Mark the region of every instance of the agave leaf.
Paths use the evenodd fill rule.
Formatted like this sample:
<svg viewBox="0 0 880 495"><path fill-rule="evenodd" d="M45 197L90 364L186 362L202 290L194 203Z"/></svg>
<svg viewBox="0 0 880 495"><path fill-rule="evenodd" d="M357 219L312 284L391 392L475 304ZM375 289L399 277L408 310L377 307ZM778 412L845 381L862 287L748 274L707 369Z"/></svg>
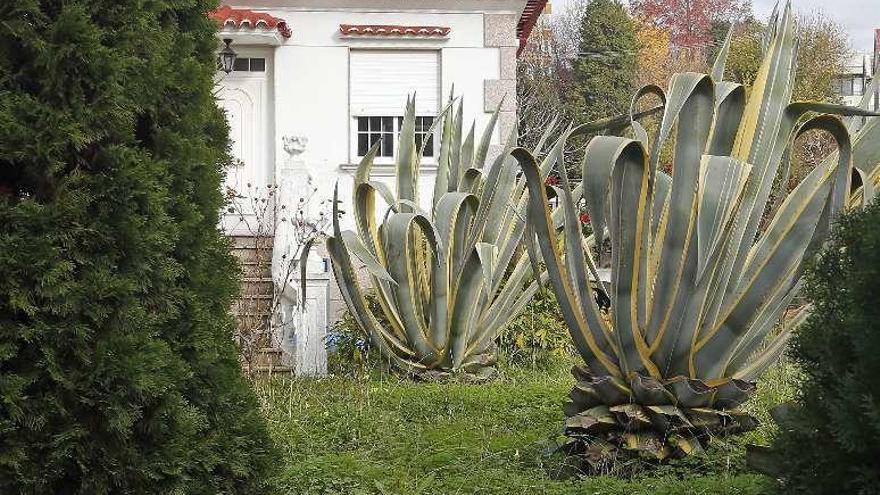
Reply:
<svg viewBox="0 0 880 495"><path fill-rule="evenodd" d="M733 376L739 379L749 381L754 380L759 376L770 366L777 361L785 350L788 343L794 332L806 319L809 315L812 308L808 305L799 310L797 314L785 322L782 331L769 342L765 349L756 356L752 358L748 365L737 371Z"/></svg>
<svg viewBox="0 0 880 495"><path fill-rule="evenodd" d="M853 183L855 187L852 188L852 194L855 196L859 196L860 204L861 206L865 206L872 202L875 197L875 187L871 177L862 169L854 166L853 171Z"/></svg>
<svg viewBox="0 0 880 495"><path fill-rule="evenodd" d="M830 221L824 213L830 207L832 215L842 207L843 197L837 198L834 193L842 180L847 191L851 156L849 138L841 121L830 117L817 117L803 127L808 128L815 126L828 129L837 140L840 151L837 163L832 167L817 167L791 193L759 242L752 250L742 272L743 283L737 289L735 299L722 313L717 323L707 331L698 344L696 364L704 376L717 377L726 367L735 348L734 344L747 330L746 324L758 308L767 303L770 295L793 283L791 276L797 277L802 268L802 260L810 245L818 242L817 229L828 230L819 224ZM841 171L846 174L841 178Z"/></svg>
<svg viewBox="0 0 880 495"><path fill-rule="evenodd" d="M538 141L535 147L534 154L536 157L540 156L543 152L545 146L556 129L559 121L559 115L553 117L553 119L549 125L545 129Z"/></svg>
<svg viewBox="0 0 880 495"><path fill-rule="evenodd" d="M789 2L786 2L780 21L773 24L775 32L752 86L752 94L757 95L748 101L741 126L733 150L733 157L758 167L758 173L768 166L767 159L776 138L774 130L779 128L784 109L790 100L793 87L792 68L795 62L795 48L796 38L794 30L794 19Z"/></svg>
<svg viewBox="0 0 880 495"><path fill-rule="evenodd" d="M461 176L463 175L463 166L461 157L462 147L463 109L463 98L460 98L458 109L454 116L449 144L450 150L448 184L448 191L457 190Z"/></svg>
<svg viewBox="0 0 880 495"><path fill-rule="evenodd" d="M415 99L408 98L400 133L397 153L396 182L398 200L408 200L418 204L417 187L419 167L419 158L416 153L415 134ZM409 207L404 207L401 212L410 212Z"/></svg>
<svg viewBox="0 0 880 495"><path fill-rule="evenodd" d="M494 271L498 251L497 246L489 243L479 242L476 246L476 251L479 257L482 268L484 278L484 282L487 287L492 287L495 275Z"/></svg>
<svg viewBox="0 0 880 495"><path fill-rule="evenodd" d="M417 353L422 363L435 364L440 358L440 352L431 344L427 322L428 318L423 312L418 290L418 281L417 277L420 272L415 261L419 244L413 241L417 234L424 236L436 258L438 247L434 234L434 228L426 217L412 213L397 213L391 215L383 227L384 233L383 238L385 251L388 258L398 262L388 264L389 273L397 283L391 291L409 343Z"/></svg>
<svg viewBox="0 0 880 495"><path fill-rule="evenodd" d="M624 374L628 377L631 372L646 371L656 378L660 377L660 372L651 360L648 346L637 320L639 300L637 293L639 278L645 271L641 265L645 259L640 250L644 245L642 238L647 235L650 209L646 201L649 176L647 157L641 145L637 142L620 138L598 137L590 142L587 152L590 156L602 157L615 164L611 178L611 216L610 229L612 248L612 314L616 344Z"/></svg>
<svg viewBox="0 0 880 495"><path fill-rule="evenodd" d="M451 156L452 150L455 146L453 143L453 119L447 114L442 120L442 128L440 144L440 150L437 163L437 171L434 185L433 200L433 204L435 209L440 199L449 190L450 178L452 173L451 166ZM453 105L454 101L450 98L449 106Z"/></svg>
<svg viewBox="0 0 880 495"><path fill-rule="evenodd" d="M745 185L751 166L729 157L718 157L705 155L702 160L699 184L697 221L698 269L697 282L701 279L710 257L719 249L723 240L722 231L730 227L734 213L739 204L739 198Z"/></svg>
<svg viewBox="0 0 880 495"><path fill-rule="evenodd" d="M476 327L479 321L478 315L482 292L484 285L484 279L481 260L476 250L472 250L467 258L462 270L458 274L451 297L453 301L453 307L450 313L452 317L451 347L453 368L457 368L463 363L468 342L471 336L476 333Z"/></svg>
<svg viewBox="0 0 880 495"><path fill-rule="evenodd" d="M346 249L357 258L372 275L380 279L387 281L392 284L397 285L393 278L382 265L364 245L356 234L350 231L342 231L340 237L343 242Z"/></svg>
<svg viewBox="0 0 880 495"><path fill-rule="evenodd" d="M491 116L489 121L483 131L479 144L475 150L473 164L476 167L480 167L485 163L491 141L492 136L497 123L500 111L504 101L504 97L502 97Z"/></svg>
<svg viewBox="0 0 880 495"><path fill-rule="evenodd" d="M301 249L300 256L298 261L300 270L300 299L299 303L301 308L306 309L307 270L307 265L308 257L314 242L314 238L309 238Z"/></svg>
<svg viewBox="0 0 880 495"><path fill-rule="evenodd" d="M357 308L357 312L351 311L353 316L370 340L372 344L397 365L405 369L411 369L426 368L422 365L406 359L415 353L410 349L393 334L384 329L370 310L364 298L363 293L351 268L350 261L346 264L345 255L345 250L334 236L329 236L327 240L327 247L333 263L334 274L340 282L340 291L349 307Z"/></svg>
<svg viewBox="0 0 880 495"><path fill-rule="evenodd" d="M562 259L562 255L555 241L556 235L550 213L546 207L548 201L542 176L535 160L528 151L519 148L512 151L513 155L520 164L527 181L529 193L529 221L534 226L550 279L553 283L561 311L577 347L590 368L599 372L621 377L621 370L607 351L607 345L603 338L597 339L591 331L584 316L577 306L574 290L569 283L570 279ZM594 320L592 328L599 328L600 323Z"/></svg>
<svg viewBox="0 0 880 495"><path fill-rule="evenodd" d="M482 185L482 173L480 169L470 168L465 173L462 179L460 190L468 191L472 193L477 194Z"/></svg>
<svg viewBox="0 0 880 495"><path fill-rule="evenodd" d="M460 180L464 181L466 171L472 168L474 155L475 125L473 122L462 144L460 158L460 164L459 168L460 174Z"/></svg>
<svg viewBox="0 0 880 495"><path fill-rule="evenodd" d="M604 155L598 160L589 160L589 147L594 143L591 141L587 148L583 162L582 175L582 180L587 213L590 215L590 220L594 234L600 240L604 238L608 219L608 211L612 169L615 163L608 160Z"/></svg>
<svg viewBox="0 0 880 495"><path fill-rule="evenodd" d="M425 210L421 208L421 206L412 201L406 199L398 201L398 208L393 211L400 212L402 206L406 206L410 208L413 212L423 216L428 217L429 215Z"/></svg>
<svg viewBox="0 0 880 495"><path fill-rule="evenodd" d="M853 138L853 165L861 169L868 171L876 185L880 179L880 118L872 118L867 121L859 130Z"/></svg>
<svg viewBox="0 0 880 495"><path fill-rule="evenodd" d="M489 170L483 185L482 198L472 231L472 238L470 243L474 244L479 237L487 242L497 242L496 229L492 228L499 225L498 223L509 203L515 180L513 169L515 163L504 150L493 162ZM508 148L512 148L516 138L512 132L508 139Z"/></svg>
<svg viewBox="0 0 880 495"><path fill-rule="evenodd" d="M586 320L597 322L601 332L601 336L609 347L617 345L611 335L610 329L605 321L601 316L587 273L592 263L588 261L588 256L583 249L582 232L573 197L571 187L565 167L561 167L560 174L562 181L562 193L564 220L565 261L570 269L569 273L571 286L575 289L575 304L583 314L588 315ZM608 147L610 152L615 153L622 143L618 142ZM594 331L594 338L599 339L599 333ZM595 266L591 272L596 273ZM588 147L587 155L591 154ZM594 326L591 330L596 330Z"/></svg>
<svg viewBox="0 0 880 495"><path fill-rule="evenodd" d="M749 329L737 345L732 356L730 363L725 371L725 375L730 375L732 370L738 370L746 366L753 357L755 353L765 342L777 324L781 320L785 310L791 303L795 296L799 294L803 284L803 279L796 282L788 291L781 294L774 294L770 303L766 304L755 317Z"/></svg>
<svg viewBox="0 0 880 495"><path fill-rule="evenodd" d="M451 97L450 99L441 111L440 113L435 116L430 127L425 134L427 136L433 136L438 126L447 120L446 118L452 110L455 100ZM430 141L429 139L425 139L418 150L418 157L424 156L424 153ZM439 168L438 170L438 177L439 175Z"/></svg>
<svg viewBox="0 0 880 495"><path fill-rule="evenodd" d="M328 237L326 244L333 263L334 274L341 283L338 284L343 297L350 308L354 308L352 315L374 345L396 364L407 369L413 369L424 368L420 364L411 362L406 358L415 354L410 348L399 340L397 336L383 328L369 308L367 304L354 271L348 252L339 240L341 236L339 221L338 198L338 184L334 189L333 216L333 223L334 235Z"/></svg>
<svg viewBox="0 0 880 495"><path fill-rule="evenodd" d="M731 24L724 41L713 65L711 74L712 78L716 83L722 81L724 77L725 69L728 56L729 56L730 48L735 26Z"/></svg>
<svg viewBox="0 0 880 495"><path fill-rule="evenodd" d="M697 195L700 171L696 164L700 163L708 140L714 108L713 87L710 79L704 75L686 73L674 76L671 85L667 112L661 125L661 134L671 129L674 121L679 122L673 166L672 186L669 199L669 213L662 232L663 237L654 241L659 243L657 272L654 282L654 295L646 332L646 341L653 347L659 343L661 356L670 356L679 336L672 332L666 333L668 327L685 308L686 288L694 283L697 267L690 250L696 248L694 227L696 223Z"/></svg>
<svg viewBox="0 0 880 495"><path fill-rule="evenodd" d="M746 97L744 87L736 83L722 81L716 83L716 118L712 132L711 143L708 150L708 154L722 156L731 155L739 125L742 119L745 108Z"/></svg>
<svg viewBox="0 0 880 495"><path fill-rule="evenodd" d="M415 203L409 200L405 199L398 201L395 198L394 194L386 183L378 181L367 181L358 185L359 188L363 184L369 185L371 187L378 193L387 206L391 207L393 211L397 212L399 209L398 205L405 202L411 205L415 205Z"/></svg>

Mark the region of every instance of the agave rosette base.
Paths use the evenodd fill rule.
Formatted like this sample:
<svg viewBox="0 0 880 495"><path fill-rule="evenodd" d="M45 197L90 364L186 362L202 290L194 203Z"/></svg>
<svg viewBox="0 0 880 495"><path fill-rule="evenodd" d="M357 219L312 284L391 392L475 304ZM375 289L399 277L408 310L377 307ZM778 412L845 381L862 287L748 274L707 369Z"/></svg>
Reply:
<svg viewBox="0 0 880 495"><path fill-rule="evenodd" d="M756 383L733 379L712 384L682 376L663 382L637 373L629 383L611 376L593 376L585 366L576 366L571 370L577 382L563 408L567 417L564 432L571 439L566 446L567 453L582 455L594 470L598 470L610 459L641 457L659 461L677 458L704 450L712 438L749 431L755 428L759 422L753 417L737 408L755 392Z"/></svg>

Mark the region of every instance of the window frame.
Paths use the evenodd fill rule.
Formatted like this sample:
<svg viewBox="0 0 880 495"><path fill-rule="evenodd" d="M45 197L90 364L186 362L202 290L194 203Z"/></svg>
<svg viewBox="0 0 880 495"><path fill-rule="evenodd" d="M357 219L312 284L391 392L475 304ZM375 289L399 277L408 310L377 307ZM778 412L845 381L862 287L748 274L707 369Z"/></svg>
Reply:
<svg viewBox="0 0 880 495"><path fill-rule="evenodd" d="M400 130L404 116L398 115L394 116L386 115L379 116L369 115L352 115L351 121L350 152L354 162L358 162L365 156L360 153L359 139L362 134L386 134L390 132L384 130L380 121L380 132L373 131L369 122L366 131L360 130L360 119L391 119L392 128L391 133L391 154L387 156L377 155L374 159L374 164L393 164L397 157ZM429 129L436 119L436 115L416 115L416 119L433 119L426 127L423 122L422 126L423 132L419 131L417 122L416 134L429 135L430 145L430 155L421 154L420 159L420 164L436 164L438 151L438 131L436 127L428 134ZM372 146L368 136L367 150Z"/></svg>

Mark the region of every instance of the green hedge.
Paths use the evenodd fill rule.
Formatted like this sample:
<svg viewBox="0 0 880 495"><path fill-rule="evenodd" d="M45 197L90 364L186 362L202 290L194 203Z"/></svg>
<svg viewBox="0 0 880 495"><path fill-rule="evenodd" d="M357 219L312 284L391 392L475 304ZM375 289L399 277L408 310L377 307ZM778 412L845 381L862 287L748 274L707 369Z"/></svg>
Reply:
<svg viewBox="0 0 880 495"><path fill-rule="evenodd" d="M875 203L866 210L850 214L841 219L829 244L807 276L807 291L815 306L812 314L796 336L791 354L802 369L805 378L796 405L789 417L785 417L773 446L782 467L783 488L787 493L808 494L844 493L851 494L877 493L880 488L880 373L880 204Z"/></svg>
<svg viewBox="0 0 880 495"><path fill-rule="evenodd" d="M62 2L27 0L3 3L0 27L0 493L68 494L139 493L259 493L266 487L273 450L255 396L240 374L227 307L237 289L235 262L217 228L223 165L228 161L226 122L212 99L216 26L205 14L216 5L205 1L152 2L76 0Z"/></svg>

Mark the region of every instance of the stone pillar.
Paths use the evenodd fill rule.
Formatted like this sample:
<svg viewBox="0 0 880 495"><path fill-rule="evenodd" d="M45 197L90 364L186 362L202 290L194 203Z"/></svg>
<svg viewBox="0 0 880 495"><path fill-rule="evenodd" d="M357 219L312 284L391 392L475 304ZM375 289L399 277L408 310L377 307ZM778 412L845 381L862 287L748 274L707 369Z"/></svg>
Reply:
<svg viewBox="0 0 880 495"><path fill-rule="evenodd" d="M329 278L324 260L319 256L316 248L311 252L307 260L305 304L303 304L299 263L302 253L304 240L291 220L302 210L305 221L314 221L315 211L310 211L310 198L313 192L312 178L305 161L301 157L307 145L307 139L302 137L284 137L284 150L287 155L282 166L277 168L277 195L278 209L273 250L272 275L276 294L279 299L278 311L273 320L275 324L275 337L282 351L282 364L293 368L298 375L326 375L326 353L324 344L327 322L327 298Z"/></svg>
<svg viewBox="0 0 880 495"><path fill-rule="evenodd" d="M498 155L512 132L515 132L517 121L516 71L518 40L516 34L518 16L514 14L484 14L484 46L498 48L499 58L499 79L489 80L484 81L484 112L494 112L503 99L499 113L498 124L500 143L490 148L490 158Z"/></svg>

